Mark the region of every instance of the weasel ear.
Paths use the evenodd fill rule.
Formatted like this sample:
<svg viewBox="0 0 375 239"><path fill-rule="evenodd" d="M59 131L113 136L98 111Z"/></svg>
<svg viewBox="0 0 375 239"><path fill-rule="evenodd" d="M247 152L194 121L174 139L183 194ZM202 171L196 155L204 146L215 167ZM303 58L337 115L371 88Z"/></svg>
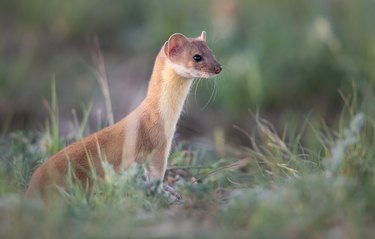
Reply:
<svg viewBox="0 0 375 239"><path fill-rule="evenodd" d="M206 40L206 32L204 31L203 30L199 38L200 39L205 42Z"/></svg>
<svg viewBox="0 0 375 239"><path fill-rule="evenodd" d="M167 56L171 56L181 52L183 46L187 43L188 39L182 34L178 33L174 33L165 44L164 49L164 51Z"/></svg>

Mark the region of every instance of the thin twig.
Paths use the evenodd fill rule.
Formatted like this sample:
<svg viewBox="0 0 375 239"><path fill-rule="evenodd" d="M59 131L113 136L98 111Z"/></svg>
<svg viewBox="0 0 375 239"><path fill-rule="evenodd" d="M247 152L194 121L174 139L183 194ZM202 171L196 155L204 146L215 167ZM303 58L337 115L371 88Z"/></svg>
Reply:
<svg viewBox="0 0 375 239"><path fill-rule="evenodd" d="M93 39L93 48L92 57L96 66L98 70L97 75L97 79L101 89L105 102L106 109L107 113L107 118L109 125L113 125L114 123L114 119L111 100L110 95L108 82L105 65L104 62L104 58L101 51L100 46L99 40L97 36L96 35Z"/></svg>
<svg viewBox="0 0 375 239"><path fill-rule="evenodd" d="M199 169L214 168L211 166L171 166L173 167L168 167L167 170L185 169Z"/></svg>

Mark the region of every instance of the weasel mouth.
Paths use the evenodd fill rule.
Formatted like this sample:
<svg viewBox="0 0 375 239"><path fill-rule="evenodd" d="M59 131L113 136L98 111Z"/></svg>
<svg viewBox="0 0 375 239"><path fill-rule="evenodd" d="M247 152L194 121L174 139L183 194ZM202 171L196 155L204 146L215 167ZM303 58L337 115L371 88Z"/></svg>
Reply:
<svg viewBox="0 0 375 239"><path fill-rule="evenodd" d="M220 64L215 65L212 69L211 72L208 73L212 76L216 76L220 74L223 68Z"/></svg>
<svg viewBox="0 0 375 239"><path fill-rule="evenodd" d="M219 75L219 73L213 72L209 72L203 71L205 72L200 72L199 76L197 77L200 78L209 78L214 77Z"/></svg>
<svg viewBox="0 0 375 239"><path fill-rule="evenodd" d="M206 74L206 78L208 78L216 76L220 74L223 68L222 67L220 64L218 64L214 66L209 69L209 71L206 71L202 72L205 76Z"/></svg>

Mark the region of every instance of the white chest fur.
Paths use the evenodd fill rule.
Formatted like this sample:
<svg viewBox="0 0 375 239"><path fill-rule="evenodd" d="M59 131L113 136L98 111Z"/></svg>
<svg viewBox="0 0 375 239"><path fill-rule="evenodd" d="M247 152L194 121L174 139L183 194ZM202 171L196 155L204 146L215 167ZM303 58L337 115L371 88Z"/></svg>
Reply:
<svg viewBox="0 0 375 239"><path fill-rule="evenodd" d="M159 110L163 119L166 138L169 139L172 137L176 127L177 122L181 114L185 101L190 89L193 80L184 78L176 74L176 72L170 69L165 69L162 73L163 80L160 95Z"/></svg>

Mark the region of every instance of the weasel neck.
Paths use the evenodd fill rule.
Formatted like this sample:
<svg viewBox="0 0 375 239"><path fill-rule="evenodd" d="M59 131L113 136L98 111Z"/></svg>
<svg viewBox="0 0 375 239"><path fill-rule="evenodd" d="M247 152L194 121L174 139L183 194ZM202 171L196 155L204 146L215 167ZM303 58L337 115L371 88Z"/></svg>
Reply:
<svg viewBox="0 0 375 239"><path fill-rule="evenodd" d="M161 121L164 125L164 132L167 139L170 139L174 134L177 122L183 109L184 103L188 95L193 79L189 79L179 76L170 65L170 63L163 51L160 51L156 59L155 64L149 85L148 92L144 102L151 108L149 110L160 115Z"/></svg>

